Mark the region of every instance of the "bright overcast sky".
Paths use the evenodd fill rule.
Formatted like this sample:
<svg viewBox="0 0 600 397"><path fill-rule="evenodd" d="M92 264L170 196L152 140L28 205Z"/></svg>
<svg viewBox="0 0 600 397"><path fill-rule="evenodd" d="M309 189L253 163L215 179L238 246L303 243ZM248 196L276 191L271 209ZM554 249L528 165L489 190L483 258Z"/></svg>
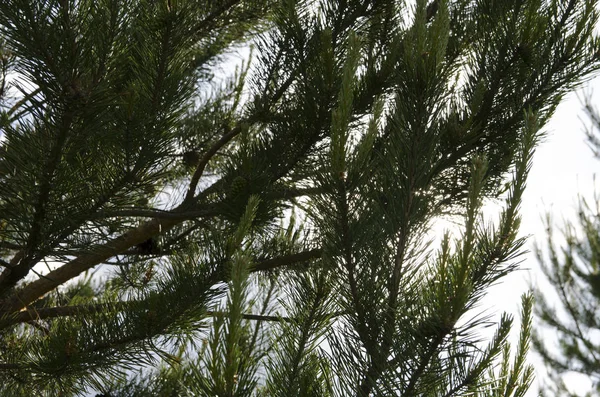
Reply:
<svg viewBox="0 0 600 397"><path fill-rule="evenodd" d="M523 222L521 228L522 235L531 235L527 247L532 251L534 240L544 246L546 234L543 217L546 212L552 212L555 225L560 226L563 219L574 219L578 192L591 199L594 192L594 174L600 170L600 161L595 159L591 150L587 145L585 132L585 127L589 122L585 115L582 102L585 92L592 88L599 108L600 106L600 76L587 84L585 89L568 95L558 108L554 116L544 129L547 135L536 151L521 211ZM519 313L520 295L528 289L528 280L544 279L539 272L537 262L530 251L522 265L522 271L516 272L509 276L498 286L493 289L486 300L484 306L493 310L496 319L503 310L516 315ZM530 352L530 360L541 377L544 366L534 352ZM518 337L518 324L515 324L511 340L514 348ZM587 385L587 380L579 378L571 380L579 386ZM527 396L537 395L537 380ZM555 236L560 238L560 233L556 232Z"/></svg>

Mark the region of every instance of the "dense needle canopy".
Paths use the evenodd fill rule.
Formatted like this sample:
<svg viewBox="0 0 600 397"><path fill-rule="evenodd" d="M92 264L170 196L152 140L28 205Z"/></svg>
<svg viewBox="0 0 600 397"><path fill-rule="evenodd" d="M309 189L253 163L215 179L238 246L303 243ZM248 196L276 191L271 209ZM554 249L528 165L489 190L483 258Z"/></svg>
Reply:
<svg viewBox="0 0 600 397"><path fill-rule="evenodd" d="M524 240L518 237L519 204L540 130L564 95L598 67L598 43L592 32L597 19L596 0L377 0L227 0L7 0L0 2L0 260L0 395L79 395L92 390L111 396L178 395L203 396L523 396L532 379L532 369L526 365L532 298L524 295L520 343L512 357L506 341L513 317L504 314L495 325L477 306L488 288L517 266ZM431 228L440 217L451 217L458 225L454 232L435 237ZM504 204L495 219L483 220L480 209L487 198ZM498 327L489 341L481 337L482 326Z"/></svg>

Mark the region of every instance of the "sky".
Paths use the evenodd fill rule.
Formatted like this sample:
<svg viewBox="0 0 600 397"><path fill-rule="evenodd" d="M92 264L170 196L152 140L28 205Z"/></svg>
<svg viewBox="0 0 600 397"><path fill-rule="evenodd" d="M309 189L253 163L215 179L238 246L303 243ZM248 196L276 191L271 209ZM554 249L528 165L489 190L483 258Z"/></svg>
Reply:
<svg viewBox="0 0 600 397"><path fill-rule="evenodd" d="M583 99L586 93L591 93L594 101L600 106L600 77L596 77L581 89L566 96L554 115L544 129L545 136L535 153L521 209L522 222L521 235L530 237L527 244L529 251L525 257L520 270L510 275L499 285L492 289L484 302L483 306L494 313L496 319L504 311L514 314L517 321L520 310L520 296L529 289L529 282L544 282L537 261L531 251L536 240L543 248L547 232L543 217L549 212L553 215L555 225L559 227L564 219L573 219L576 213L577 195L581 194L587 198L593 198L595 184L593 175L600 170L600 161L594 158L593 154L586 141L585 128L590 124L583 110ZM542 361L531 351L528 359L535 367L538 377L527 396L535 396L544 371ZM582 377L570 376L567 381L574 391L584 391L589 385L589 381ZM518 336L519 321L514 325L511 341L515 347ZM556 237L560 237L560 233L556 232Z"/></svg>

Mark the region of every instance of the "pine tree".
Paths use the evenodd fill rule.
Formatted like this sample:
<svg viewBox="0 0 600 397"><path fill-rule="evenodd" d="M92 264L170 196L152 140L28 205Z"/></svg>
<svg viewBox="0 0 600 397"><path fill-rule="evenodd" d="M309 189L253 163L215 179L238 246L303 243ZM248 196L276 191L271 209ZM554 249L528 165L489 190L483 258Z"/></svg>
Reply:
<svg viewBox="0 0 600 397"><path fill-rule="evenodd" d="M460 0L410 1L172 0L6 0L0 3L2 91L0 182L0 366L2 395L77 395L93 390L106 396L373 396L524 396L534 372L525 362L531 328L532 297L524 296L520 342L512 356L507 340L513 317L503 314L490 341L482 340L481 330L492 322L477 308L488 287L517 267L525 240L518 237L519 205L540 130L564 95L598 67L598 43L592 32L597 19L596 0ZM460 224L459 230L436 239L432 226L444 216ZM505 203L496 220L483 221L481 206L490 198ZM236 51L250 48L251 57L237 62ZM223 77L229 64L238 63L234 73Z"/></svg>
<svg viewBox="0 0 600 397"><path fill-rule="evenodd" d="M539 331L533 334L533 345L547 366L549 375L545 380L544 391L547 395L575 396L582 392L565 381L564 374L577 373L584 376L591 381L592 387L589 393L599 394L600 390L600 346L597 340L600 323L598 312L600 305L600 197L596 194L591 200L579 195L577 217L573 220L564 219L561 236L555 237L556 229L551 213L546 216L547 233L545 246L536 246L536 255L544 276L544 284L537 285L535 291L537 305L535 310L541 326ZM586 103L585 110L591 121L591 127L587 131L588 142L596 158L600 153L600 114L588 96ZM554 338L545 338L549 333L553 334Z"/></svg>

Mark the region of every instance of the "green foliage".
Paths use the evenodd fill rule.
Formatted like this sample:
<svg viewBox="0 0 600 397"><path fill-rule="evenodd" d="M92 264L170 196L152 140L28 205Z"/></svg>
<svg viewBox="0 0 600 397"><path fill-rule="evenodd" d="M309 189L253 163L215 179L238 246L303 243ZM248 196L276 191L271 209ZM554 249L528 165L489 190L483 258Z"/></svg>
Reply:
<svg viewBox="0 0 600 397"><path fill-rule="evenodd" d="M490 322L476 309L489 287L518 266L524 240L518 237L519 207L540 130L564 95L598 67L595 0L461 0L409 1L173 0L7 0L0 3L0 255L0 395L79 395L91 390L112 396L172 395L241 396L459 396L522 396L531 382L532 370L524 363L530 335L531 297L524 297L521 338L513 359L507 341L512 317L503 314L493 337L485 344L479 332ZM459 226L439 239L432 237L435 221L449 215ZM491 198L504 203L496 220L483 220L482 207ZM251 56L228 74L226 70L250 47Z"/></svg>

